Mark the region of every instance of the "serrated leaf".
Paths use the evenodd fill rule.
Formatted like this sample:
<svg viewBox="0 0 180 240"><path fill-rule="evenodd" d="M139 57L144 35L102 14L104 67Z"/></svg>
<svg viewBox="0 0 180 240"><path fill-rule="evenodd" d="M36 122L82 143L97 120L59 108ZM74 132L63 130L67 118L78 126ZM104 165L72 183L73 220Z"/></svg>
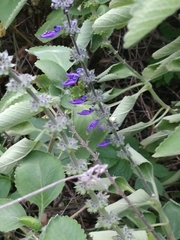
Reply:
<svg viewBox="0 0 180 240"><path fill-rule="evenodd" d="M17 163L17 162L21 160L34 148L37 143L37 142L29 140L25 138L23 138L23 139L16 143L12 146L4 153L3 154L0 158L0 173L8 174L14 167Z"/></svg>
<svg viewBox="0 0 180 240"><path fill-rule="evenodd" d="M180 8L180 1L178 0L171 0L171 2L168 0L160 0L162 1L156 0L137 0L135 4L133 6L131 10L132 18L129 22L128 25L128 31L124 38L124 48L128 48L136 43L157 26L165 19L169 16L171 15Z"/></svg>
<svg viewBox="0 0 180 240"><path fill-rule="evenodd" d="M120 127L127 115L132 109L133 108L135 103L137 99L137 95L133 95L135 96L126 96L122 99L120 103L117 107L113 113L111 117L111 119L116 121L117 124L118 122L119 127Z"/></svg>
<svg viewBox="0 0 180 240"><path fill-rule="evenodd" d="M67 80L66 73L64 69L56 63L52 61L46 60L39 60L35 62L36 67L37 67L42 70L51 81L54 86L60 89L63 89L62 82L66 80Z"/></svg>
<svg viewBox="0 0 180 240"><path fill-rule="evenodd" d="M14 103L18 102L25 100L29 100L32 99L27 93L19 92L6 92L6 93L2 98L0 102L0 112L4 111L6 109L11 105L16 104Z"/></svg>
<svg viewBox="0 0 180 240"><path fill-rule="evenodd" d="M64 15L63 11L60 9L55 10L57 11L52 11L47 17L46 21L38 30L35 35L41 42L45 43L51 41L56 38L62 33L60 32L53 38L40 38L39 36L44 33L48 30L54 30L54 26L61 25L62 25L63 21Z"/></svg>
<svg viewBox="0 0 180 240"><path fill-rule="evenodd" d="M163 75L168 72L169 72L168 65L169 64L176 58L180 56L180 50L178 51L177 51L165 59L157 63L149 65L149 66L144 69L142 73L144 77L147 81L154 79Z"/></svg>
<svg viewBox="0 0 180 240"><path fill-rule="evenodd" d="M31 105L30 101L23 101L18 103L17 103L4 110L4 111L0 113L0 120L1 118L0 125L0 132L7 130L12 127L18 124L27 120L31 117L37 114L38 113L31 112Z"/></svg>
<svg viewBox="0 0 180 240"><path fill-rule="evenodd" d="M162 58L166 56L170 55L174 53L180 49L180 37L177 38L173 41L160 49L158 51L154 52L152 56L153 56L153 58L157 59Z"/></svg>
<svg viewBox="0 0 180 240"><path fill-rule="evenodd" d="M77 45L83 47L81 48L86 48L89 43L90 40L92 35L92 24L94 23L88 20L84 21L84 22L80 30L80 32L77 37L76 42Z"/></svg>
<svg viewBox="0 0 180 240"><path fill-rule="evenodd" d="M170 198L170 202L169 200L163 207L163 210L165 214L169 220L169 222L172 232L174 233L175 239L180 239L180 227L179 229L180 223L180 207L179 203L176 202L171 199Z"/></svg>
<svg viewBox="0 0 180 240"><path fill-rule="evenodd" d="M156 148L155 153L153 156L154 157L161 157L172 156L180 154L179 142L180 140L180 126L178 126L162 143Z"/></svg>
<svg viewBox="0 0 180 240"><path fill-rule="evenodd" d="M59 180L64 178L64 174L62 166L60 161L48 153L37 151L33 151L24 158L23 162L16 168L15 177L15 183L18 191L22 196L32 192L48 185ZM39 207L41 213L47 205L51 202L61 193L64 183L58 185L41 193L36 195L29 198L28 199Z"/></svg>
<svg viewBox="0 0 180 240"><path fill-rule="evenodd" d="M77 221L69 217L65 216L61 217L62 216L56 216L51 218L48 224L44 230L40 235L40 236L39 240L48 240L52 239L55 240L59 240L60 238L66 240L64 239L71 240L69 239L80 240L86 240L86 234L85 236L84 231L81 227L77 222Z"/></svg>
<svg viewBox="0 0 180 240"><path fill-rule="evenodd" d="M16 230L17 228L21 228L23 224L19 222L19 218L27 215L26 214L26 213L22 206L18 203L12 205L7 208L1 209L0 214L0 223L1 221L0 227L0 231L5 232L9 232L13 230ZM11 199L0 199L0 205L3 205L12 201Z"/></svg>
<svg viewBox="0 0 180 240"><path fill-rule="evenodd" d="M101 32L113 29L119 29L123 28L131 17L130 13L130 6L124 6L122 7L114 8L108 11L108 12L101 16L96 20L95 21L92 27L95 33L101 33Z"/></svg>
<svg viewBox="0 0 180 240"><path fill-rule="evenodd" d="M27 0L1 0L0 15L0 20L4 26L5 29L7 29L12 22L20 11L25 4L26 4Z"/></svg>
<svg viewBox="0 0 180 240"><path fill-rule="evenodd" d="M47 60L52 61L56 63L62 67L66 72L73 64L73 63L69 61L71 52L71 49L67 47L61 46L44 46L40 47L33 47L28 50L27 50L29 54L32 54L36 56L41 60Z"/></svg>

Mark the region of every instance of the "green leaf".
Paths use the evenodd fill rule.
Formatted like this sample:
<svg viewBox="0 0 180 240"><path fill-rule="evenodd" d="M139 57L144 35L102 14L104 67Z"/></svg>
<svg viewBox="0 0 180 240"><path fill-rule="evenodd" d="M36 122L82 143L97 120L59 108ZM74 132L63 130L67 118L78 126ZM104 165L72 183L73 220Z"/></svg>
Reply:
<svg viewBox="0 0 180 240"><path fill-rule="evenodd" d="M124 48L128 48L136 43L157 26L165 19L169 16L171 15L180 8L180 4L179 0L171 0L171 2L169 2L169 0L158 1L160 0L137 0L135 4L133 6L131 10L132 17L128 24L128 31L124 38Z"/></svg>
<svg viewBox="0 0 180 240"><path fill-rule="evenodd" d="M90 40L92 35L92 24L94 23L88 20L87 20L85 21L84 21L79 34L78 35L77 40L76 38L76 43L77 45L83 47L81 48L86 48L89 43Z"/></svg>
<svg viewBox="0 0 180 240"><path fill-rule="evenodd" d="M160 131L154 134L153 134L145 139L141 141L141 145L143 145L145 147L148 145L153 143L159 140L160 139L161 139L169 135L170 133L170 131L164 130L165 131Z"/></svg>
<svg viewBox="0 0 180 240"><path fill-rule="evenodd" d="M37 130L30 122L26 121L27 122L23 122L11 128L7 131L6 131L9 136L18 136L27 135Z"/></svg>
<svg viewBox="0 0 180 240"><path fill-rule="evenodd" d="M0 113L0 120L1 118L0 125L0 132L5 131L16 125L26 121L27 120L29 120L29 118L37 114L31 111L31 105L30 101L23 101L18 103L17 103L4 110L4 111Z"/></svg>
<svg viewBox="0 0 180 240"><path fill-rule="evenodd" d="M55 10L57 11L52 11L47 17L46 21L38 30L35 35L41 42L45 43L51 41L56 38L61 34L61 30L55 37L51 38L40 38L39 36L44 33L48 30L54 30L54 26L58 25L62 25L63 21L64 14L62 10L60 9Z"/></svg>
<svg viewBox="0 0 180 240"><path fill-rule="evenodd" d="M122 191L129 191L131 193L135 191L128 183L123 177L117 177L115 180L116 183ZM111 185L108 190L109 192L117 194L119 193L117 192L115 187L112 185Z"/></svg>
<svg viewBox="0 0 180 240"><path fill-rule="evenodd" d="M74 239L75 240L86 240L86 234L85 236L84 231L81 227L77 222L77 221L69 217L65 216L61 217L62 216L56 216L51 218L48 224L40 235L40 236L39 240L48 240L52 239L55 240L59 240L60 238L66 240Z"/></svg>
<svg viewBox="0 0 180 240"><path fill-rule="evenodd" d="M0 102L0 112L4 111L6 109L10 106L16 103L24 100L28 100L32 99L29 95L29 94L21 92L17 91L19 92L6 92L6 93L2 98Z"/></svg>
<svg viewBox="0 0 180 240"><path fill-rule="evenodd" d="M20 218L19 221L19 222L23 224L23 225L35 230L40 230L42 227L41 222L37 219L31 216L24 216Z"/></svg>
<svg viewBox="0 0 180 240"><path fill-rule="evenodd" d="M176 202L171 199L170 198L170 202L169 200L163 207L163 210L165 214L169 220L169 223L173 233L175 237L175 239L180 239L180 226L179 228L180 224L180 205Z"/></svg>
<svg viewBox="0 0 180 240"><path fill-rule="evenodd" d="M153 157L161 157L172 156L180 154L179 142L180 140L180 126L178 126L162 143L156 148L155 153L154 155L153 153Z"/></svg>
<svg viewBox="0 0 180 240"><path fill-rule="evenodd" d="M38 151L34 151L27 155L21 163L17 168L15 174L15 183L18 191L22 196L44 187L52 183L64 178L64 173L60 161L48 153ZM47 205L56 198L61 192L64 185L65 184L61 183L53 188L47 190L41 193L36 195L29 198L28 199L39 207L41 213Z"/></svg>
<svg viewBox="0 0 180 240"><path fill-rule="evenodd" d="M114 8L127 5L134 3L134 1L132 0L111 0L110 3L110 8Z"/></svg>
<svg viewBox="0 0 180 240"><path fill-rule="evenodd" d="M0 198L6 198L9 192L11 187L11 183L10 179L6 176L4 176L0 175Z"/></svg>
<svg viewBox="0 0 180 240"><path fill-rule="evenodd" d="M0 158L0 173L8 174L14 167L17 163L17 162L21 160L34 148L37 143L37 142L26 139L28 138L23 138L18 142L16 143L12 146L4 153L3 154Z"/></svg>
<svg viewBox="0 0 180 240"><path fill-rule="evenodd" d="M26 216L26 213L22 206L18 203L12 205L7 208L1 209L0 214L0 223L1 221L0 227L0 231L5 232L9 232L13 230L16 230L17 228L21 228L23 224L19 222L19 218ZM0 199L0 205L3 205L12 201L11 199Z"/></svg>
<svg viewBox="0 0 180 240"><path fill-rule="evenodd" d="M119 79L123 79L128 77L130 76L134 76L134 74L122 63L117 63L119 64L115 64L110 67L103 72L99 75L97 76L98 82L103 82L113 80Z"/></svg>
<svg viewBox="0 0 180 240"><path fill-rule="evenodd" d="M169 72L168 65L169 64L175 59L180 56L180 50L178 51L177 51L165 59L157 63L149 65L149 66L144 69L142 73L144 77L146 80L147 81L157 78L163 75L168 72Z"/></svg>
<svg viewBox="0 0 180 240"><path fill-rule="evenodd" d="M27 0L1 0L0 15L0 20L5 28L6 30L13 21L25 4L26 4Z"/></svg>
<svg viewBox="0 0 180 240"><path fill-rule="evenodd" d="M66 80L67 78L65 74L66 74L65 70L58 64L52 61L48 60L39 60L35 62L36 67L37 67L42 70L51 81L54 86L60 89L63 89L62 82Z"/></svg>
<svg viewBox="0 0 180 240"><path fill-rule="evenodd" d="M104 47L103 46L104 41L110 37L113 32L113 29L109 29L109 30L100 34L93 34L90 47L91 52L95 52L100 46Z"/></svg>
<svg viewBox="0 0 180 240"><path fill-rule="evenodd" d="M130 8L130 6L124 6L122 7L114 8L108 11L108 12L101 16L96 20L95 21L92 27L95 33L101 33L104 31L110 30L116 28L114 29L119 29L123 28L131 17L130 12L129 14Z"/></svg>
<svg viewBox="0 0 180 240"><path fill-rule="evenodd" d="M167 65L167 69L170 71L175 71L173 72L177 71L176 72L180 71L180 65L179 67L180 63L180 57L178 57L174 59Z"/></svg>
<svg viewBox="0 0 180 240"><path fill-rule="evenodd" d="M127 115L132 109L133 108L138 96L136 95L134 95L130 96L126 96L122 99L120 103L116 108L111 117L112 121L115 120L117 124L118 122L119 127L120 127Z"/></svg>
<svg viewBox="0 0 180 240"><path fill-rule="evenodd" d="M180 49L180 37L177 38L173 41L160 49L158 51L154 52L152 56L153 56L153 58L157 59L162 58L166 56L168 56L174 53Z"/></svg>
<svg viewBox="0 0 180 240"><path fill-rule="evenodd" d="M40 47L33 47L28 50L27 50L29 54L32 54L36 56L41 60L47 60L52 61L56 63L62 67L66 72L73 64L73 63L69 61L71 52L71 49L67 47L61 46L44 46Z"/></svg>
<svg viewBox="0 0 180 240"><path fill-rule="evenodd" d="M129 195L128 198L132 203L135 207L137 207L145 205L149 205L149 202L151 198L143 189L138 189L138 190ZM121 213L130 208L129 204L123 199L117 201L116 202L109 205L105 208L107 210L105 211L111 212L117 215Z"/></svg>

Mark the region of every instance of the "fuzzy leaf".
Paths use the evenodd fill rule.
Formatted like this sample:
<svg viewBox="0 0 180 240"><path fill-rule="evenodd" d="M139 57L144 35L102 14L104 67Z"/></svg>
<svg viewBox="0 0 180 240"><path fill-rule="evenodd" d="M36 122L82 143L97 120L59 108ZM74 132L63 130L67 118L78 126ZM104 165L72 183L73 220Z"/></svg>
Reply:
<svg viewBox="0 0 180 240"><path fill-rule="evenodd" d="M179 142L180 140L180 126L178 126L162 143L156 148L155 153L153 156L154 157L159 157L172 156L180 154Z"/></svg>
<svg viewBox="0 0 180 240"><path fill-rule="evenodd" d="M64 69L56 63L52 61L46 60L39 60L37 61L36 61L35 65L44 72L49 79L50 79L54 86L60 89L63 89L62 82L66 80L67 80L66 73Z"/></svg>
<svg viewBox="0 0 180 240"><path fill-rule="evenodd" d="M92 32L92 24L94 23L88 20L87 20L85 21L84 22L82 26L79 34L78 35L76 42L77 45L83 47L83 48L87 47L88 44L91 38L93 30Z"/></svg>
<svg viewBox="0 0 180 240"><path fill-rule="evenodd" d="M25 138L23 138L23 139L16 143L12 146L4 153L3 154L0 158L0 173L7 174L12 170L17 163L17 162L21 160L34 148L37 143L37 142L29 140Z"/></svg>
<svg viewBox="0 0 180 240"><path fill-rule="evenodd" d="M111 117L111 119L116 121L118 123L119 127L120 127L127 115L132 109L137 99L137 94L135 97L135 95L133 96L125 96L120 103L113 113Z"/></svg>
<svg viewBox="0 0 180 240"><path fill-rule="evenodd" d="M67 47L61 46L44 46L40 47L33 47L28 50L27 50L29 54L32 54L36 56L41 60L47 60L52 61L56 63L62 67L66 72L73 64L73 63L69 61L70 57L71 49Z"/></svg>
<svg viewBox="0 0 180 240"><path fill-rule="evenodd" d="M15 177L15 183L18 191L22 196L32 192L50 184L64 178L64 173L60 161L48 153L38 151L34 151L27 155L24 159L22 163L16 168ZM64 185L63 183L58 185L41 193L36 195L29 198L28 199L39 207L40 211L43 211L45 207L57 197L61 192Z"/></svg>
<svg viewBox="0 0 180 240"><path fill-rule="evenodd" d="M133 3L133 0L111 0L110 3L110 8L114 8L122 6L128 5Z"/></svg>
<svg viewBox="0 0 180 240"><path fill-rule="evenodd" d="M158 51L154 52L152 56L153 56L153 58L157 59L162 58L166 56L170 55L174 53L180 49L180 37L177 38L173 41L160 49Z"/></svg>
<svg viewBox="0 0 180 240"><path fill-rule="evenodd" d="M61 34L61 30L54 38L40 38L39 36L48 30L54 30L54 26L58 25L62 25L64 14L62 10L60 9L55 10L57 11L52 11L47 17L46 21L38 30L35 35L41 42L45 43L51 41L56 38Z"/></svg>
<svg viewBox="0 0 180 240"><path fill-rule="evenodd" d="M179 229L180 223L180 207L179 203L176 202L171 199L170 200L170 201L166 203L163 207L163 210L165 214L169 220L169 223L173 233L174 233L175 239L180 239L180 227Z"/></svg>
<svg viewBox="0 0 180 240"><path fill-rule="evenodd" d="M31 103L28 101L23 101L18 103L17 103L4 110L4 111L0 113L0 120L1 118L0 125L0 132L7 130L12 127L27 120L31 117L37 114L35 113L30 110L31 108Z"/></svg>
<svg viewBox="0 0 180 240"><path fill-rule="evenodd" d="M124 48L128 48L136 43L152 30L158 26L161 22L180 8L180 1L178 0L160 0L162 1L156 0L137 0L135 4L133 6L131 10L132 18L129 22L128 25L128 31L124 38L125 43L124 44Z"/></svg>
<svg viewBox="0 0 180 240"><path fill-rule="evenodd" d="M65 216L61 217L62 216L56 216L51 218L48 224L44 230L40 235L40 236L39 240L48 240L52 239L55 240L59 240L60 238L66 240L74 239L75 240L86 240L86 234L85 236L84 231L81 227L77 222L77 221L69 217Z"/></svg>
<svg viewBox="0 0 180 240"><path fill-rule="evenodd" d="M21 228L23 224L19 222L19 218L20 218L27 215L25 211L21 205L22 204L17 203L12 205L7 208L1 209L0 214L0 223L1 221L0 227L0 231L5 232L9 232L13 230L16 230L17 228ZM0 205L3 205L12 201L11 199L0 199Z"/></svg>
<svg viewBox="0 0 180 240"><path fill-rule="evenodd" d="M134 74L122 63L117 63L119 64L115 64L110 67L103 72L99 75L97 76L98 82L103 82L113 80L126 78L130 76L134 76Z"/></svg>
<svg viewBox="0 0 180 240"><path fill-rule="evenodd" d="M131 17L130 12L129 14L130 8L130 6L124 6L122 7L114 8L108 11L108 12L101 16L96 20L95 21L92 27L95 33L101 33L104 31L106 31L112 29L119 29L123 28Z"/></svg>
<svg viewBox="0 0 180 240"><path fill-rule="evenodd" d="M163 75L168 72L169 72L168 65L169 64L175 59L180 56L180 50L177 51L165 59L157 63L153 64L150 65L143 70L143 74L144 78L148 81L154 79Z"/></svg>
<svg viewBox="0 0 180 240"><path fill-rule="evenodd" d="M0 15L0 20L5 28L6 30L13 21L25 4L26 4L27 0L1 0Z"/></svg>

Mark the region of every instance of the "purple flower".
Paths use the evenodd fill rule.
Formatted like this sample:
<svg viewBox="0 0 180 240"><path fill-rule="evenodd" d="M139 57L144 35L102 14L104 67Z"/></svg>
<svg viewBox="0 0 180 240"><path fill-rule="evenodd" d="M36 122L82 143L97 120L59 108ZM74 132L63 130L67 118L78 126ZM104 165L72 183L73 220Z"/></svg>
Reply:
<svg viewBox="0 0 180 240"><path fill-rule="evenodd" d="M83 72L83 68L78 68L76 71L77 74L81 74L79 73Z"/></svg>
<svg viewBox="0 0 180 240"><path fill-rule="evenodd" d="M64 82L61 84L64 86L71 86L75 85L79 78L79 75L76 73L66 73L66 76L70 78L68 79Z"/></svg>
<svg viewBox="0 0 180 240"><path fill-rule="evenodd" d="M99 130L104 130L104 126L102 125L100 125L99 128Z"/></svg>
<svg viewBox="0 0 180 240"><path fill-rule="evenodd" d="M87 98L87 96L85 95L81 97L70 101L71 104L82 104L84 101L85 103L85 101Z"/></svg>
<svg viewBox="0 0 180 240"><path fill-rule="evenodd" d="M87 130L91 130L97 126L100 120L101 119L95 119L97 120L93 120L92 123L91 121L87 128Z"/></svg>
<svg viewBox="0 0 180 240"><path fill-rule="evenodd" d="M72 86L76 84L77 80L76 81L71 79L69 79L62 83L63 86Z"/></svg>
<svg viewBox="0 0 180 240"><path fill-rule="evenodd" d="M94 113L94 109L89 108L91 109L87 110L84 110L80 112L77 113L80 115L90 115L93 111Z"/></svg>
<svg viewBox="0 0 180 240"><path fill-rule="evenodd" d="M104 141L99 143L97 146L102 147L107 147L105 146L109 145L110 141L110 138L108 138Z"/></svg>
<svg viewBox="0 0 180 240"><path fill-rule="evenodd" d="M49 30L47 31L41 35L40 34L40 38L52 38L56 36L59 32L59 31L63 29L63 27L61 26L54 26L54 30Z"/></svg>

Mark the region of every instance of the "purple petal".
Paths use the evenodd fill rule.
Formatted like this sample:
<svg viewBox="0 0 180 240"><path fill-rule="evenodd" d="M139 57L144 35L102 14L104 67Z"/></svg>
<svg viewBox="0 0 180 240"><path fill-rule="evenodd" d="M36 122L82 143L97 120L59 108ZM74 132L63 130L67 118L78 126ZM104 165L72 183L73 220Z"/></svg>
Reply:
<svg viewBox="0 0 180 240"><path fill-rule="evenodd" d="M49 30L47 31L41 35L40 34L40 38L52 38L56 36L59 32L59 31L63 29L63 27L61 26L54 26L54 30Z"/></svg>
<svg viewBox="0 0 180 240"><path fill-rule="evenodd" d="M109 138L104 141L99 143L97 146L102 147L106 147L108 144L109 146L110 140Z"/></svg>
<svg viewBox="0 0 180 240"><path fill-rule="evenodd" d="M91 130L95 128L98 124L100 120L101 119L97 119L95 120L94 120L88 125L87 130Z"/></svg>
<svg viewBox="0 0 180 240"><path fill-rule="evenodd" d="M99 130L104 130L104 126L102 125L100 125L99 128Z"/></svg>
<svg viewBox="0 0 180 240"><path fill-rule="evenodd" d="M66 75L69 79L76 80L76 82L79 78L79 75L76 73L66 73Z"/></svg>
<svg viewBox="0 0 180 240"><path fill-rule="evenodd" d="M87 95L86 97L85 95L81 97L70 101L71 104L81 104L86 101L87 97Z"/></svg>
<svg viewBox="0 0 180 240"><path fill-rule="evenodd" d="M94 109L89 108L91 109L87 110L83 110L80 112L77 113L80 115L90 115L93 111L94 113Z"/></svg>
<svg viewBox="0 0 180 240"><path fill-rule="evenodd" d="M62 26L54 26L54 31L57 32L61 31L63 28Z"/></svg>
<svg viewBox="0 0 180 240"><path fill-rule="evenodd" d="M83 68L78 68L76 71L77 74L81 73L82 71L83 73Z"/></svg>
<svg viewBox="0 0 180 240"><path fill-rule="evenodd" d="M62 82L62 85L65 86L71 86L75 85L77 81L71 80L73 79L69 79L64 82Z"/></svg>
<svg viewBox="0 0 180 240"><path fill-rule="evenodd" d="M58 33L58 32L50 30L48 31L47 31L38 37L43 38L51 38L55 37Z"/></svg>

